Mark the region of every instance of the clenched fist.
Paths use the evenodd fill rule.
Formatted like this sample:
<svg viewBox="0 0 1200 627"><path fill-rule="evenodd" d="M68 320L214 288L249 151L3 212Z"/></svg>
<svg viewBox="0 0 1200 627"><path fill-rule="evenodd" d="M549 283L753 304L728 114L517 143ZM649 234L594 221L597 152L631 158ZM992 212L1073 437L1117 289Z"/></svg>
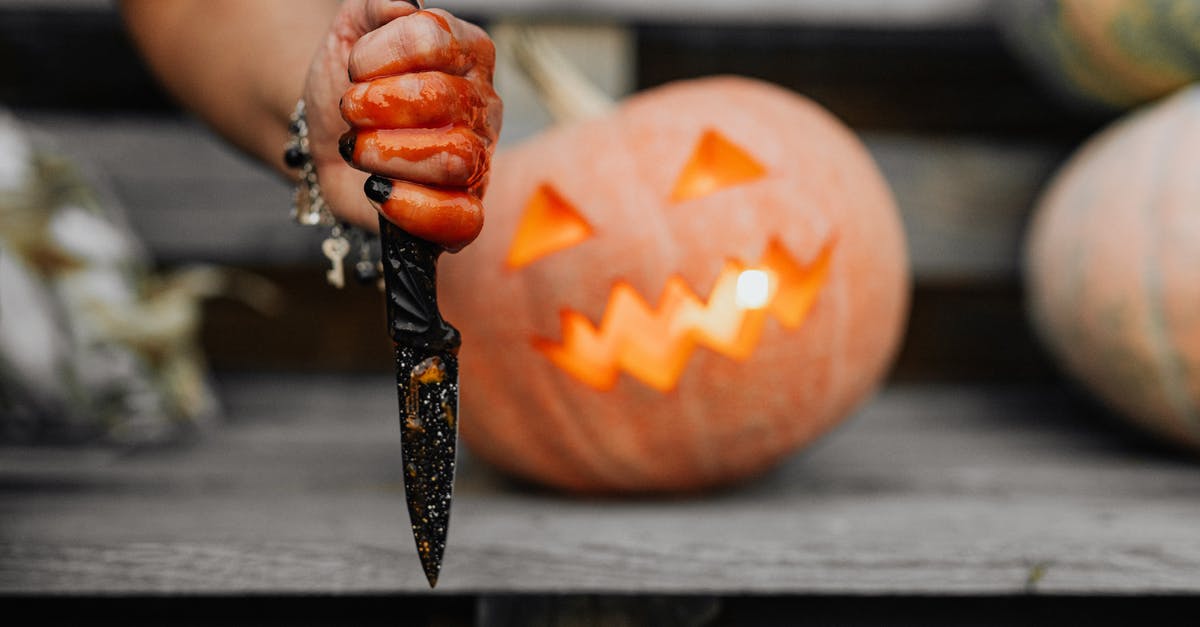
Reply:
<svg viewBox="0 0 1200 627"><path fill-rule="evenodd" d="M482 30L439 9L420 10L414 1L348 0L342 4L325 43L312 64L305 88L313 159L328 203L338 218L368 229L377 229L376 210L411 234L441 244L451 251L461 249L478 235L483 223L482 195L485 190L490 160L501 125L502 105L492 86L495 57L493 44Z"/></svg>

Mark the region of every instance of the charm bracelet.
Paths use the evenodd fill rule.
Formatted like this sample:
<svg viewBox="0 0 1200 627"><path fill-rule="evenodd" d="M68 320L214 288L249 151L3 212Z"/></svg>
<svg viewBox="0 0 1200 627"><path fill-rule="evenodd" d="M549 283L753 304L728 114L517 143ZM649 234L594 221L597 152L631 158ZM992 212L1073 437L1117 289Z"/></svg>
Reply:
<svg viewBox="0 0 1200 627"><path fill-rule="evenodd" d="M329 284L339 289L345 287L345 265L347 257L357 248L358 259L354 264L354 275L360 284L375 284L382 290L382 271L378 236L334 218L321 193L321 189L311 152L306 115L305 101L300 99L289 119L288 140L284 154L284 161L287 166L300 171L300 178L297 183L291 208L291 217L297 223L304 226L321 226L330 228L330 235L321 243L321 249L331 266L326 272L326 279Z"/></svg>

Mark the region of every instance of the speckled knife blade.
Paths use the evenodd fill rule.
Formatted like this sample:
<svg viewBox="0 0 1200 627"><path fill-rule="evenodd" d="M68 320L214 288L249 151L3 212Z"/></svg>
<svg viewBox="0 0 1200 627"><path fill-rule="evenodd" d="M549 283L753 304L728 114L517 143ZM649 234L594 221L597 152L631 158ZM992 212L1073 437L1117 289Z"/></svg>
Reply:
<svg viewBox="0 0 1200 627"><path fill-rule="evenodd" d="M438 308L436 288L436 263L443 249L436 244L414 237L381 217L380 224L389 331L395 343L395 360L399 405L405 492L414 539L423 568L431 587L435 586L440 572L447 537L454 478L457 442L458 380L457 350L461 343L459 332L443 319Z"/></svg>

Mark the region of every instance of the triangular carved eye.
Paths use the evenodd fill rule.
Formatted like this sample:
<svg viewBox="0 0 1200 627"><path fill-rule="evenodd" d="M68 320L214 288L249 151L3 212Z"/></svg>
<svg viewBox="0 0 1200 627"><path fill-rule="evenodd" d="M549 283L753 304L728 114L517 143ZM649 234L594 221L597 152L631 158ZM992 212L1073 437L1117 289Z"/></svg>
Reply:
<svg viewBox="0 0 1200 627"><path fill-rule="evenodd" d="M549 184L541 184L527 203L507 257L506 264L511 269L521 268L545 256L575 245L591 237L593 231L591 225L579 214L578 210Z"/></svg>
<svg viewBox="0 0 1200 627"><path fill-rule="evenodd" d="M766 175L766 169L745 151L714 130L705 131L677 180L670 198L671 202L680 202L701 197L729 187L752 181Z"/></svg>

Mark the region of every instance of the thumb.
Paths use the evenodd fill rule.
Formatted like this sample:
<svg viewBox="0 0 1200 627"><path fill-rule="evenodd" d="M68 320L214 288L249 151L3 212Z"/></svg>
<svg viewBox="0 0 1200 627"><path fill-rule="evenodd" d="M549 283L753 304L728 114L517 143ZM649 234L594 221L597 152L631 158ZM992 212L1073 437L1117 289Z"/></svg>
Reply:
<svg viewBox="0 0 1200 627"><path fill-rule="evenodd" d="M356 40L366 34L398 18L413 14L422 8L422 0L349 0L343 4L343 13L349 17L349 25L354 32L349 34L352 41Z"/></svg>

